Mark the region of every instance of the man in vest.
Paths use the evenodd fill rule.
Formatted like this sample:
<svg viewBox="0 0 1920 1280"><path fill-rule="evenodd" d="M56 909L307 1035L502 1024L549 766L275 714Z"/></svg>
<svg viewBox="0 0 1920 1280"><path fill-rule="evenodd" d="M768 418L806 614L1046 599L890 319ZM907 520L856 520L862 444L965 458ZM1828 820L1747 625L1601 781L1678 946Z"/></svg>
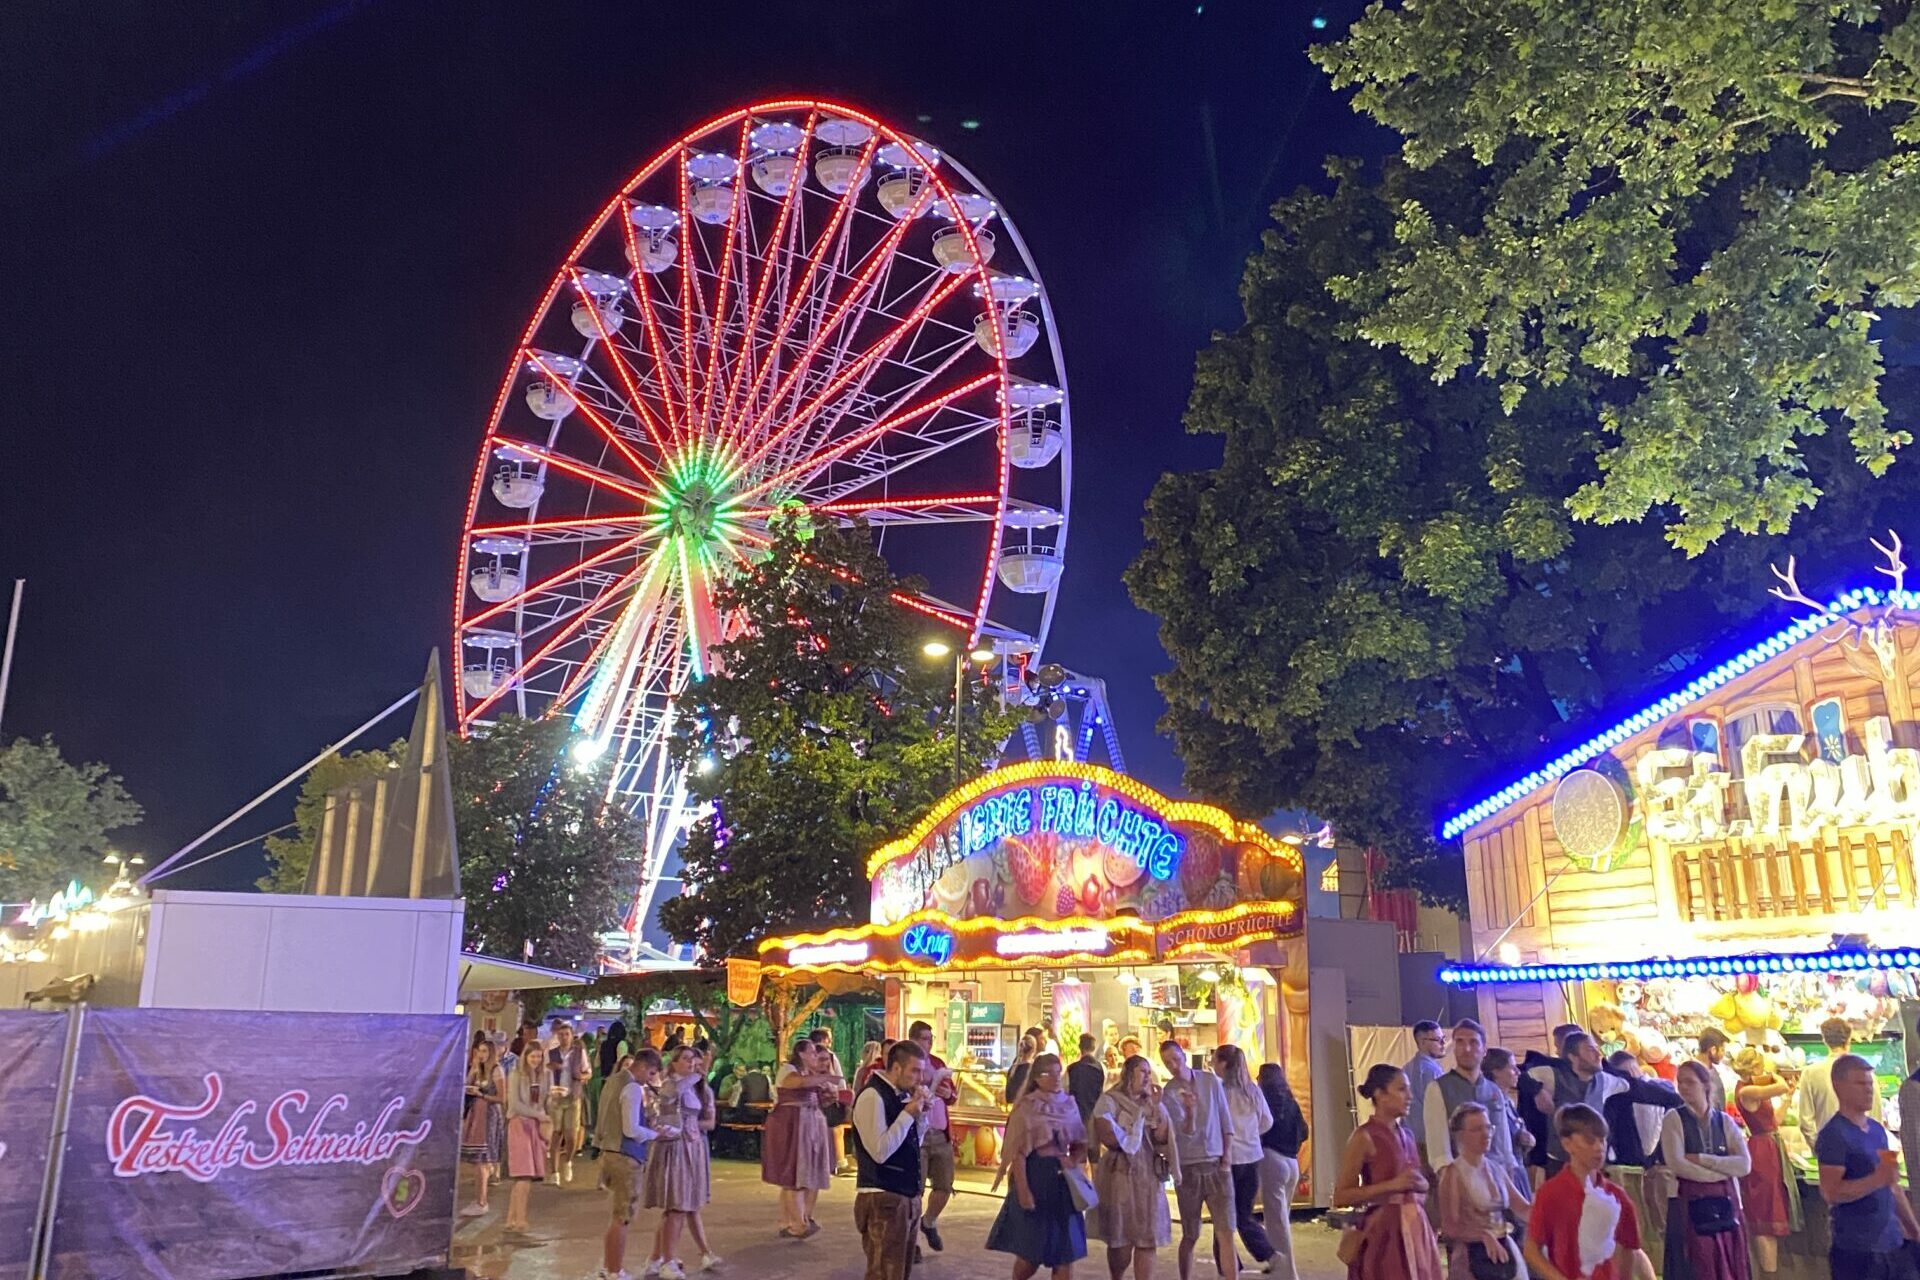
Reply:
<svg viewBox="0 0 1920 1280"><path fill-rule="evenodd" d="M1450 1032L1454 1067L1433 1080L1427 1087L1423 1108L1424 1144L1429 1164L1438 1176L1455 1158L1449 1120L1461 1104L1473 1102L1487 1108L1489 1116L1505 1115L1505 1097L1497 1085L1483 1075L1482 1064L1485 1054L1484 1030L1478 1022L1469 1018L1457 1023Z"/></svg>
<svg viewBox="0 0 1920 1280"><path fill-rule="evenodd" d="M872 1072L855 1101L852 1118L857 1181L854 1214L866 1259L865 1280L907 1280L913 1267L922 1185L919 1122L932 1094L920 1082L926 1063L925 1051L910 1039L893 1043L881 1071Z"/></svg>
<svg viewBox="0 0 1920 1280"><path fill-rule="evenodd" d="M646 1106L648 1091L657 1084L662 1064L658 1051L643 1046L633 1054L626 1071L617 1072L606 1081L600 1100L594 1143L601 1151L602 1184L609 1193L611 1219L604 1238L602 1267L592 1280L625 1280L624 1259L628 1227L637 1209L649 1143L657 1136L675 1136L677 1130L657 1133L646 1126Z"/></svg>

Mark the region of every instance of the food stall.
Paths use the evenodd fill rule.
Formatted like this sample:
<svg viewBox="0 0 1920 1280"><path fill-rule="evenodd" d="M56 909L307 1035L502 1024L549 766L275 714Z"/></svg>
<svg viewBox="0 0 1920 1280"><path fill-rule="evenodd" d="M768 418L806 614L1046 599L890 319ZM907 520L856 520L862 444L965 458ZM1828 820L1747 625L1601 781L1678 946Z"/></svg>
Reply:
<svg viewBox="0 0 1920 1280"><path fill-rule="evenodd" d="M1518 1049L1544 1047L1552 1025L1575 1021L1596 1030L1606 1050L1630 1048L1648 1069L1667 1076L1710 1026L1762 1051L1788 1076L1825 1053L1820 1024L1844 1019L1858 1051L1874 1062L1887 1108L1901 1079L1914 1065L1913 1018L1920 985L1920 914L1913 849L1920 832L1920 727L1914 719L1917 627L1911 594L1860 589L1784 627L1775 626L1680 677L1677 687L1465 807L1440 825L1441 838L1462 841L1471 913L1472 961L1442 970L1442 981L1474 987L1490 1041ZM1812 1163L1790 1107L1782 1117L1789 1156L1810 1179Z"/></svg>
<svg viewBox="0 0 1920 1280"><path fill-rule="evenodd" d="M1210 805L1172 800L1109 768L1071 762L1034 760L997 769L949 794L912 830L874 852L867 864L872 897L868 923L761 941L760 960L769 975L856 972L884 975L887 1035L899 1038L916 1019L933 1025L937 1051L954 1070L960 1097L951 1114L962 1164L996 1166L1006 1113L1005 1082L1024 1031L1044 1026L1071 1063L1083 1031L1097 1036L1102 1062L1116 1075L1123 1041L1135 1037L1151 1062L1168 1035L1198 1051L1238 1043L1252 1063L1281 1062L1303 1107L1310 1105L1304 887L1299 849Z"/></svg>

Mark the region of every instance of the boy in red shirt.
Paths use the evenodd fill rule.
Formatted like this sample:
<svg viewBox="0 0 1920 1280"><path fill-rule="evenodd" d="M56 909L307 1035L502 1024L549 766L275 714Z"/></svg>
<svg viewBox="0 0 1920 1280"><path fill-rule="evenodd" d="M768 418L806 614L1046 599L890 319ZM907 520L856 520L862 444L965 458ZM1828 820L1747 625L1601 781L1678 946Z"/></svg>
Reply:
<svg viewBox="0 0 1920 1280"><path fill-rule="evenodd" d="M1652 1263L1642 1248L1636 1213L1624 1190L1604 1176L1609 1130L1600 1113L1582 1103L1563 1107L1555 1116L1556 1130L1567 1156L1566 1168L1544 1182L1535 1194L1523 1251L1533 1280L1653 1280Z"/></svg>

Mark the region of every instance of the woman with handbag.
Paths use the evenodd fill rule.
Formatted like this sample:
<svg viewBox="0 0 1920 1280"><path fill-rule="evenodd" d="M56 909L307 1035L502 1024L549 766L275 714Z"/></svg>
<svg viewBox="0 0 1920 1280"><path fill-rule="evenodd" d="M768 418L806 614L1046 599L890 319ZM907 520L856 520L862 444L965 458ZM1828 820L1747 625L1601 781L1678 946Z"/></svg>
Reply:
<svg viewBox="0 0 1920 1280"><path fill-rule="evenodd" d="M1347 1265L1349 1280L1440 1280L1441 1269L1436 1242L1424 1210L1427 1183L1412 1136L1404 1124L1413 1100L1408 1078L1401 1068L1385 1063L1372 1066L1358 1092L1373 1106L1373 1115L1353 1132L1343 1152L1331 1199L1332 1208L1364 1208L1361 1224L1343 1233L1338 1256Z"/></svg>
<svg viewBox="0 0 1920 1280"><path fill-rule="evenodd" d="M548 1150L553 1123L548 1110L548 1059L537 1043L523 1048L511 1077L508 1094L505 1160L505 1176L513 1183L503 1226L510 1231L525 1231L529 1225L527 1212L531 1186L546 1179L548 1168Z"/></svg>
<svg viewBox="0 0 1920 1280"><path fill-rule="evenodd" d="M1106 1244L1110 1278L1120 1280L1131 1266L1135 1280L1151 1280L1158 1249L1172 1245L1172 1222L1166 1194L1167 1181L1178 1181L1178 1159L1170 1122L1147 1058L1137 1055L1124 1059L1116 1084L1102 1095L1093 1110L1093 1123L1102 1151L1093 1181L1099 1200L1087 1221L1087 1235Z"/></svg>
<svg viewBox="0 0 1920 1280"><path fill-rule="evenodd" d="M1519 1242L1512 1239L1510 1178L1490 1156L1493 1121L1486 1107L1470 1101L1457 1107L1449 1118L1449 1130L1456 1157L1441 1180L1437 1208L1439 1234L1447 1245L1447 1280L1526 1280L1527 1271Z"/></svg>
<svg viewBox="0 0 1920 1280"><path fill-rule="evenodd" d="M1005 1201L989 1232L986 1249L1014 1255L1013 1280L1030 1280L1042 1266L1050 1268L1053 1280L1070 1280L1074 1262L1087 1255L1086 1236L1082 1207L1097 1205L1097 1194L1083 1172L1088 1138L1075 1101L1062 1088L1062 1064L1057 1054L1043 1054L1033 1059L1025 1088L1007 1121L1005 1144L1013 1192Z"/></svg>
<svg viewBox="0 0 1920 1280"><path fill-rule="evenodd" d="M1737 1181L1752 1173L1753 1162L1745 1137L1724 1111L1711 1107L1711 1068L1691 1058L1678 1065L1676 1085L1684 1106L1664 1113L1660 1144L1666 1167L1676 1178L1675 1198L1668 1204L1663 1274L1666 1280L1748 1280L1750 1272L1746 1232L1740 1208Z"/></svg>

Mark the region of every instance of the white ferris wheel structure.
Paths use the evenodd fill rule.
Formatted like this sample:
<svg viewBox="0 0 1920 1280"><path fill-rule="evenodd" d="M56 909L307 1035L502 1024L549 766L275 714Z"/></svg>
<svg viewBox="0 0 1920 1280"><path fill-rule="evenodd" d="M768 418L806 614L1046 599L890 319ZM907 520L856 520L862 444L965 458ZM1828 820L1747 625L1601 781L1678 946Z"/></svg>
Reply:
<svg viewBox="0 0 1920 1280"><path fill-rule="evenodd" d="M1003 687L1014 693L1047 640L1064 563L1072 461L1071 419L1059 338L1039 272L1007 212L958 161L869 115L839 103L800 98L756 104L707 121L667 146L624 183L576 241L542 296L507 366L473 475L455 585L458 725L470 732L502 715L570 717L579 758L611 757L609 795L643 819L647 844L625 933L635 955L675 844L690 817L684 780L668 756L674 700L738 624L714 607L715 583L769 544L769 521L803 508L815 520L867 520L895 572L923 576L929 591L899 599L952 641L992 651Z"/></svg>

